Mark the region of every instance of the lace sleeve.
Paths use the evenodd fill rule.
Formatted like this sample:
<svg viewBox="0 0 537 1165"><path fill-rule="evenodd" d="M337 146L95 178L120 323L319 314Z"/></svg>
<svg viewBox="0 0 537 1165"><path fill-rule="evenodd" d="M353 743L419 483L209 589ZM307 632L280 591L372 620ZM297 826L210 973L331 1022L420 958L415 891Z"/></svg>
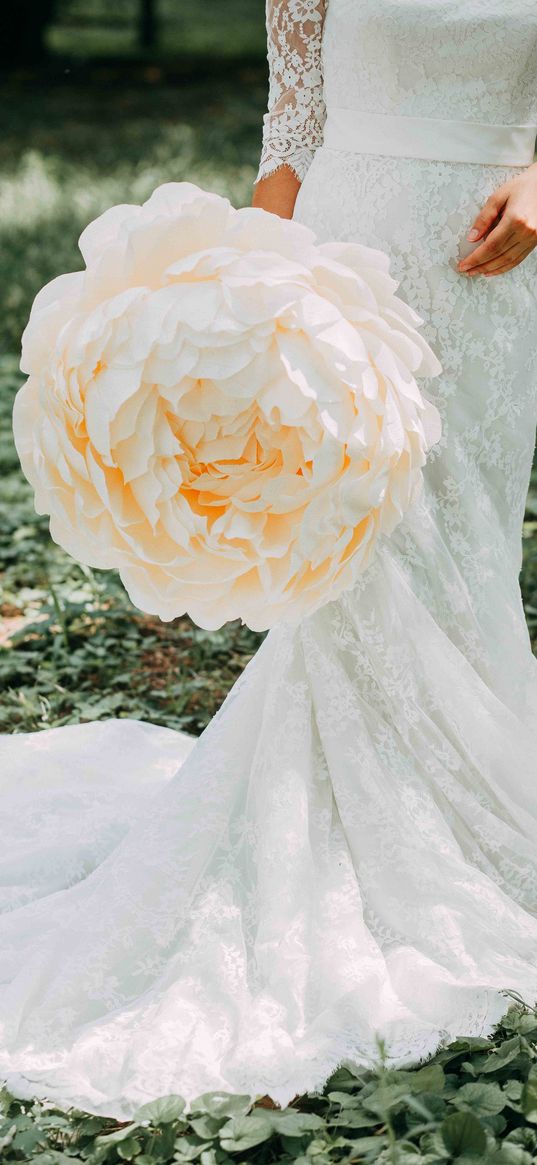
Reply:
<svg viewBox="0 0 537 1165"><path fill-rule="evenodd" d="M284 165L290 166L300 181L304 178L317 147L322 144L322 133L325 116L321 63L322 32L327 0L267 0L266 13L268 48L269 80L268 110L263 120L263 144L260 164L256 181Z"/></svg>

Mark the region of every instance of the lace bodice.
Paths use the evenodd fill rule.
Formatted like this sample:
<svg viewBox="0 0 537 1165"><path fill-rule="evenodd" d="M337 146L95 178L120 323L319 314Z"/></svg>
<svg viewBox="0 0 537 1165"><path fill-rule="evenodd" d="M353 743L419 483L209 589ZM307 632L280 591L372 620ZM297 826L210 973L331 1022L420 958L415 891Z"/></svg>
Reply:
<svg viewBox="0 0 537 1165"><path fill-rule="evenodd" d="M264 120L263 150L258 178L287 163L302 181L316 150L321 143L327 106L350 108L363 112L458 119L496 124L533 124L537 123L537 6L534 0L359 0L267 0L268 55L270 83L268 112Z"/></svg>

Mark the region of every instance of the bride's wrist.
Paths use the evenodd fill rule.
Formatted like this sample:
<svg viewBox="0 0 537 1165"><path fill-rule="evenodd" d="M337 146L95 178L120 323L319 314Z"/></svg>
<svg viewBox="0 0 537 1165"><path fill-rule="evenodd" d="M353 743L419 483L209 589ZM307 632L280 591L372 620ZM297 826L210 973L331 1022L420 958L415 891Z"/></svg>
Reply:
<svg viewBox="0 0 537 1165"><path fill-rule="evenodd" d="M254 186L252 200L252 205L263 209L284 218L292 219L296 200L301 183L290 166L283 165L265 177L260 179Z"/></svg>

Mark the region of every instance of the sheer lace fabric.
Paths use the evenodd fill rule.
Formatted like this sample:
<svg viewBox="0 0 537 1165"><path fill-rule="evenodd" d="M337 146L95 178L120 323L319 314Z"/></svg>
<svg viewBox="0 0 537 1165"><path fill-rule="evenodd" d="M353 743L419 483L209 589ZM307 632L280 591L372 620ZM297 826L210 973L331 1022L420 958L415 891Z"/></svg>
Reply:
<svg viewBox="0 0 537 1165"><path fill-rule="evenodd" d="M284 165L290 166L300 181L304 178L316 148L322 143L322 131L325 117L321 63L322 30L326 0L267 0L266 14L269 70L269 88L268 111L264 118L262 152L257 181Z"/></svg>
<svg viewBox="0 0 537 1165"><path fill-rule="evenodd" d="M457 119L496 124L535 124L537 118L535 85L536 13L534 0L450 0L310 0L267 0L269 96L258 179L287 163L302 181L321 141L327 106L349 108L364 112Z"/></svg>
<svg viewBox="0 0 537 1165"><path fill-rule="evenodd" d="M403 295L427 320L426 333L445 370L428 388L443 416L444 436L426 468L424 494L353 590L294 627L274 627L199 740L135 721L112 721L1 740L3 858L0 866L5 912L0 920L0 1073L15 1091L122 1117L155 1095L178 1091L189 1100L209 1088L269 1094L281 1102L323 1083L338 1062L366 1063L383 1034L393 1064L417 1063L454 1035L486 1033L507 1008L509 988L533 1002L537 996L537 663L532 655L520 597L521 525L531 466L537 411L536 255L499 279L466 280L454 269L460 241L487 196L513 169L365 155L317 147L298 196L295 214L322 238L351 238L388 251ZM327 97L396 106L435 117L439 113L529 123L537 112L537 12L523 0L330 0L322 44Z"/></svg>

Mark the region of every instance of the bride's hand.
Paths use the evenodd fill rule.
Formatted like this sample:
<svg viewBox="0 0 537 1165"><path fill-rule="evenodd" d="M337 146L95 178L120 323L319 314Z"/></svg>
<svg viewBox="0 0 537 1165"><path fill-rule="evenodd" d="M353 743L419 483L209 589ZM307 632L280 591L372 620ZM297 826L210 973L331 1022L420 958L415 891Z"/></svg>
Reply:
<svg viewBox="0 0 537 1165"><path fill-rule="evenodd" d="M533 164L519 175L503 184L490 196L475 221L467 237L469 242L476 242L483 237L483 243L458 263L460 273L472 276L476 275L495 276L508 271L520 264L537 246L537 164Z"/></svg>

